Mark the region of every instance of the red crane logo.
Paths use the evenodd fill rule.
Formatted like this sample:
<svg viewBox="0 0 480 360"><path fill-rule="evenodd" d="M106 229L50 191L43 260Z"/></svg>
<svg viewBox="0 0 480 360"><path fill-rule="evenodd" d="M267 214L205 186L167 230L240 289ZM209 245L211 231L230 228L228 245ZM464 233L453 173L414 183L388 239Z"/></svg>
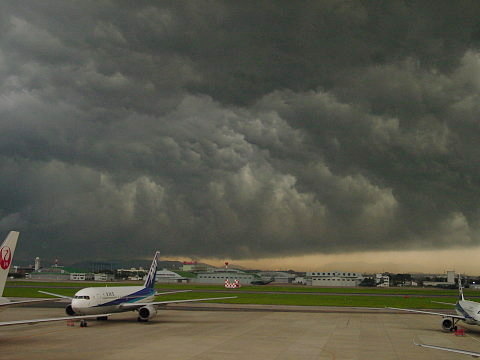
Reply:
<svg viewBox="0 0 480 360"><path fill-rule="evenodd" d="M0 267L5 270L8 269L11 263L12 259L12 255L11 250L8 246L3 246L5 247L0 248Z"/></svg>

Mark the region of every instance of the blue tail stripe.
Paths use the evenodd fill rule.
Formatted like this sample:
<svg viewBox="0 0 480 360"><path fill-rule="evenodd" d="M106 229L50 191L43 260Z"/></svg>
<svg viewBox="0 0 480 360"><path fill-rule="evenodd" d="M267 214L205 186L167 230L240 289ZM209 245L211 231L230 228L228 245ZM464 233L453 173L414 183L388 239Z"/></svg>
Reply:
<svg viewBox="0 0 480 360"><path fill-rule="evenodd" d="M145 288L149 288L153 289L155 285L156 276L157 270L157 265L159 252L157 251L152 262L150 269L148 273L144 284Z"/></svg>

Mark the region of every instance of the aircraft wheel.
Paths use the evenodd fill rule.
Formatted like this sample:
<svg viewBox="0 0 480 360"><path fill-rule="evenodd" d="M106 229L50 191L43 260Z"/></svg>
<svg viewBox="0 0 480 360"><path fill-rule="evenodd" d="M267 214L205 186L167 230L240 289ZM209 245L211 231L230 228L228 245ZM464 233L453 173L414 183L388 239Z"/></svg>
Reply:
<svg viewBox="0 0 480 360"><path fill-rule="evenodd" d="M87 321L82 319L80 323L80 327L87 327Z"/></svg>

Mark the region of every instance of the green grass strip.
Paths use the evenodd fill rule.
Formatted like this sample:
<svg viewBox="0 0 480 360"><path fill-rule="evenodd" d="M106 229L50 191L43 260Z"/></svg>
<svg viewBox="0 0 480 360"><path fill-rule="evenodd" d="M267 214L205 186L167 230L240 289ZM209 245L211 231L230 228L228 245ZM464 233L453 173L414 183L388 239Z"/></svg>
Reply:
<svg viewBox="0 0 480 360"><path fill-rule="evenodd" d="M432 303L433 298L423 297L404 297L400 296L396 297L365 296L337 295L324 295L294 294L267 294L263 293L247 294L231 292L217 293L213 296L212 293L193 292L191 293L186 293L157 296L156 301L168 300L189 299L230 296L238 296L234 299L217 300L212 302L232 304L288 305L311 306L341 306L364 307L375 307L379 308L390 307L394 307L418 309L453 309L453 307L447 305ZM456 298L444 298L443 301L448 302L455 303Z"/></svg>

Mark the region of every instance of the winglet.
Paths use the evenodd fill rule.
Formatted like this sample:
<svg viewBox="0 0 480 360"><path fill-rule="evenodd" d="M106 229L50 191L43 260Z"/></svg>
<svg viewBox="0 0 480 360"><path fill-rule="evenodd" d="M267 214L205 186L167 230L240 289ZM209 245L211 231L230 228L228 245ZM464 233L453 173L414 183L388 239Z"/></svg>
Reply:
<svg viewBox="0 0 480 360"><path fill-rule="evenodd" d="M2 244L0 248L0 296L2 296L11 263L16 246L19 235L19 232L15 231L10 231Z"/></svg>

